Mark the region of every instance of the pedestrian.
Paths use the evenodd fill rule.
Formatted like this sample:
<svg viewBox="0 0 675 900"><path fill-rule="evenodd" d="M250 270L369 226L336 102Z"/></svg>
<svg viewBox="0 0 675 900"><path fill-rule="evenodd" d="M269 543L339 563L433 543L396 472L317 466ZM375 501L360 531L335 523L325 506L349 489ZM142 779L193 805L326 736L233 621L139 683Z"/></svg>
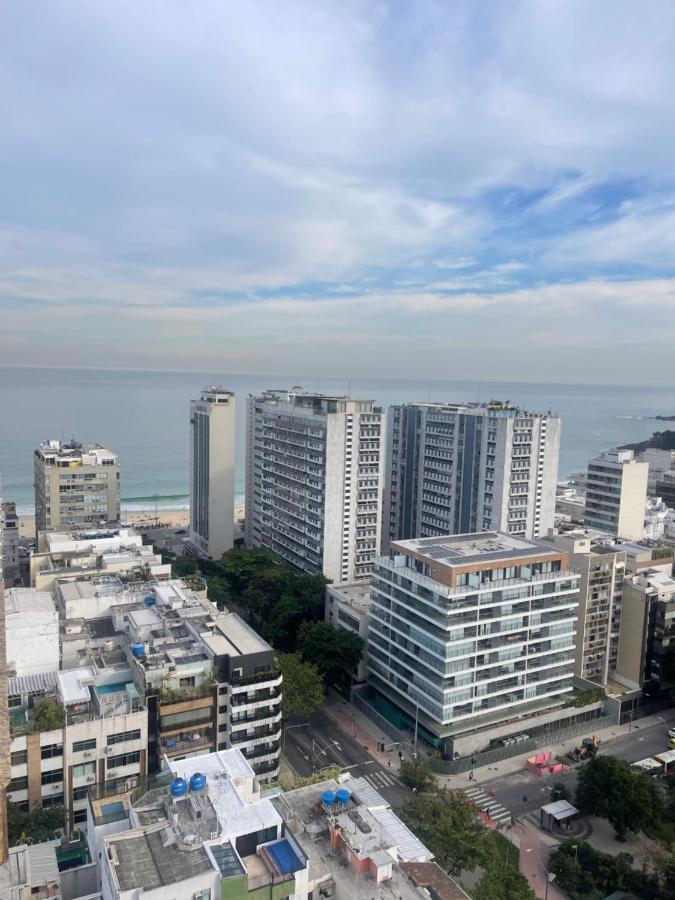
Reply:
<svg viewBox="0 0 675 900"><path fill-rule="evenodd" d="M391 760L388 760L388 767L391 768Z"/></svg>
<svg viewBox="0 0 675 900"><path fill-rule="evenodd" d="M491 810L490 806L489 808L488 806L485 811L487 818L490 818Z"/></svg>
<svg viewBox="0 0 675 900"><path fill-rule="evenodd" d="M474 779L474 774L472 769L469 774L469 780L471 783Z"/></svg>
<svg viewBox="0 0 675 900"><path fill-rule="evenodd" d="M528 801L528 799L527 795L523 795L522 801L525 805Z"/></svg>

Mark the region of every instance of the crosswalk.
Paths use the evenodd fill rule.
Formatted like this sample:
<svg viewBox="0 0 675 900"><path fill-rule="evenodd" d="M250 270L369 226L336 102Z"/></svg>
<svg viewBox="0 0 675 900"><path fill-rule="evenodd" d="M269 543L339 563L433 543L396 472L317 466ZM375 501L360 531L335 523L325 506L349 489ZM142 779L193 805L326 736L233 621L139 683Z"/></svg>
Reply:
<svg viewBox="0 0 675 900"><path fill-rule="evenodd" d="M477 806L483 813L489 813L490 818L498 824L503 824L511 820L512 814L509 810L499 803L492 797L486 794L484 790L478 787L464 790L465 794L473 804Z"/></svg>
<svg viewBox="0 0 675 900"><path fill-rule="evenodd" d="M380 789L393 786L396 783L394 778L388 774L382 771L375 771L362 776L370 785L376 789Z"/></svg>

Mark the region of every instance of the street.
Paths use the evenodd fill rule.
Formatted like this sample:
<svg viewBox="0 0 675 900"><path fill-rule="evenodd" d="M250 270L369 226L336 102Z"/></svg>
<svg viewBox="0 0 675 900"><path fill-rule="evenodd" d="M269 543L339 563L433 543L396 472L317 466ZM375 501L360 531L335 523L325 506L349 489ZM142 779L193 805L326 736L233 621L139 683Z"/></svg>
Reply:
<svg viewBox="0 0 675 900"><path fill-rule="evenodd" d="M394 771L376 761L362 745L336 723L334 719L321 710L311 716L309 724L286 726L283 741L285 759L299 776L309 775L324 768L337 764L354 778L363 777L394 807L403 805L411 793L398 779Z"/></svg>
<svg viewBox="0 0 675 900"><path fill-rule="evenodd" d="M541 777L532 774L525 769L510 775L499 775L493 782L481 772L480 786L487 795L491 797L517 817L535 812L548 801L551 787L554 783L561 782L573 795L576 784L576 774L580 765L571 765L569 772L564 775ZM664 751L668 746L667 728L675 722L675 712L669 710L662 718L669 724L660 721L643 728L639 721L634 724L632 733L620 735L602 743L600 749L600 755L612 755L630 762L634 762ZM473 786L467 775L464 790L471 790ZM582 735L577 743L581 743Z"/></svg>

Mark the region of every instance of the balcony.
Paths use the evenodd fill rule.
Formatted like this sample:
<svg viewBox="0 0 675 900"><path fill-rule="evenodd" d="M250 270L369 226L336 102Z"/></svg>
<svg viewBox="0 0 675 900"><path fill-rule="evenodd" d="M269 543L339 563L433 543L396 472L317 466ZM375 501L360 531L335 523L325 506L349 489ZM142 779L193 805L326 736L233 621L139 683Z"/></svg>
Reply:
<svg viewBox="0 0 675 900"><path fill-rule="evenodd" d="M229 680L233 689L241 686L272 682L276 685L281 684L281 673L277 670L267 670L267 671L244 676L234 676Z"/></svg>
<svg viewBox="0 0 675 900"><path fill-rule="evenodd" d="M280 728L269 727L248 733L245 731L236 731L231 733L230 738L231 743L235 744L260 741L266 738L278 738L280 735Z"/></svg>

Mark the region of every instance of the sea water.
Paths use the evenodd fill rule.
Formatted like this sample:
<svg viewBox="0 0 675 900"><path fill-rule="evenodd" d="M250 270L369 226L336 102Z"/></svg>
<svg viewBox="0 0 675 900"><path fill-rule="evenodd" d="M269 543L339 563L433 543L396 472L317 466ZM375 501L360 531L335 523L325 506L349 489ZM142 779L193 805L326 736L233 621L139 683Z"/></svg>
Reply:
<svg viewBox="0 0 675 900"><path fill-rule="evenodd" d="M653 431L675 426L653 420L655 415L675 415L675 385L655 387L541 384L504 382L403 380L299 375L259 375L0 367L0 472L2 497L16 502L21 512L33 511L33 449L39 440L51 438L99 442L119 454L122 497L126 508L186 507L188 502L189 433L189 402L208 384L218 383L236 393L236 499L243 500L245 476L245 420L247 395L269 388L289 388L298 384L308 389L372 399L384 407L397 402L506 400L534 411L551 411L562 416L560 478L585 469L588 460L604 449L649 437Z"/></svg>

